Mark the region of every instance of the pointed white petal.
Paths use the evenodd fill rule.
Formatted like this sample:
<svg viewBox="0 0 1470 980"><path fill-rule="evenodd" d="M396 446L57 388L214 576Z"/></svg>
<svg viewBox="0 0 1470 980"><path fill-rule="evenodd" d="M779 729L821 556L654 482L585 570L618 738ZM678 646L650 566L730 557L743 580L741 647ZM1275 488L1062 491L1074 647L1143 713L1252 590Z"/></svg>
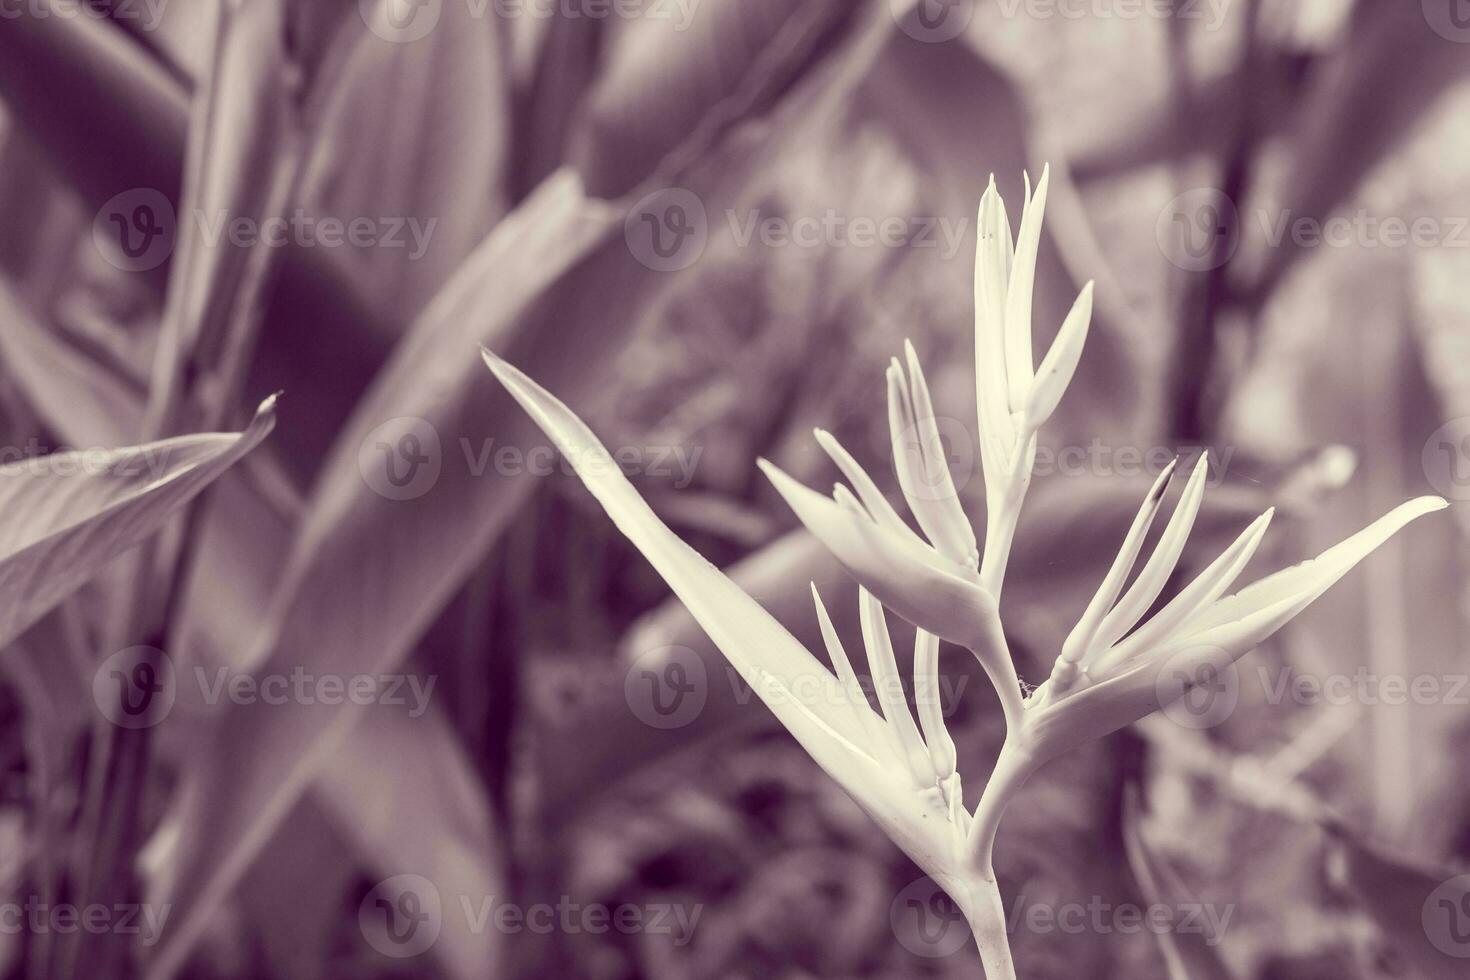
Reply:
<svg viewBox="0 0 1470 980"><path fill-rule="evenodd" d="M1312 600L1298 597L1258 611L1246 620L1229 623L1185 640L1176 639L1145 656L1113 667L1113 672L1097 678L1093 684L1066 697L1051 697L1048 704L1028 714L1028 738L1038 761L1043 761L1129 725L1182 697L1190 684L1226 670L1301 611Z"/></svg>
<svg viewBox="0 0 1470 980"><path fill-rule="evenodd" d="M850 712L830 703L803 704L794 692L809 689L812 677L825 684L833 676L755 601L673 533L657 517L624 476L602 443L566 406L518 370L486 350L484 360L505 387L556 444L617 526L652 564L730 662L816 762L867 805L871 792L869 756L860 748L863 736ZM764 698L774 688L786 693Z"/></svg>
<svg viewBox="0 0 1470 980"><path fill-rule="evenodd" d="M1108 664L1144 654L1152 647L1167 640L1185 621L1217 600L1246 567L1258 548L1276 510L1272 507L1249 525L1224 552L1154 616L1110 651L1099 658L1099 669L1106 670Z"/></svg>
<svg viewBox="0 0 1470 980"><path fill-rule="evenodd" d="M961 577L962 570L930 548L920 553L901 538L806 487L763 459L757 463L803 524L828 547L854 578L889 608L913 624L973 649L989 645L993 635L989 623L997 614L995 600L975 583Z"/></svg>
<svg viewBox="0 0 1470 980"><path fill-rule="evenodd" d="M1201 504L1208 467L1208 453L1203 453L1197 463L1175 510L1153 553L1133 584L1099 626L1090 649L1094 653L1106 650L1128 632L1151 607L1162 591L1177 564Z"/></svg>
<svg viewBox="0 0 1470 980"><path fill-rule="evenodd" d="M1012 262L1013 242L1004 203L998 192L992 175L981 202L978 223L974 297L976 322L975 341L977 406L987 483L991 481L992 457L1003 461L1011 446L1009 392L1006 377L1004 334L1006 292Z"/></svg>
<svg viewBox="0 0 1470 980"><path fill-rule="evenodd" d="M894 431L894 382L890 376L890 426L901 484L912 511L939 552L964 567L976 567L979 552L974 532L964 512L950 472L942 439L935 419L931 396L913 347L906 341L905 349L908 366L908 402L913 414L906 429Z"/></svg>
<svg viewBox="0 0 1470 980"><path fill-rule="evenodd" d="M1168 464L1155 481L1133 522L1111 567L1085 611L1064 643L1057 667L1079 664L1085 655L1093 646L1099 624L1114 604L1130 574L1152 522L1160 507L1178 461L1177 458Z"/></svg>
<svg viewBox="0 0 1470 980"><path fill-rule="evenodd" d="M1034 372L1031 338L1033 291L1041 231L1049 183L1049 168L1045 168L1034 193L1027 187L1028 196L1016 241L1015 252L1005 306L1005 341L1009 402L1012 411L1021 411L1025 407Z"/></svg>
<svg viewBox="0 0 1470 980"><path fill-rule="evenodd" d="M1092 315L1094 283L1088 282L1082 289L1038 371L1029 395L1025 412L1025 428L1029 431L1036 431L1052 416L1072 379L1081 357Z"/></svg>
<svg viewBox="0 0 1470 980"><path fill-rule="evenodd" d="M818 443L852 485L866 510L882 528L912 539L914 545L921 548L926 546L891 505L873 480L830 432L817 428L815 435Z"/></svg>
<svg viewBox="0 0 1470 980"><path fill-rule="evenodd" d="M957 751L944 719L938 672L940 644L939 637L920 628L915 635L914 669L915 679L915 696L921 728L938 777L942 781L955 773L957 765Z"/></svg>
<svg viewBox="0 0 1470 980"><path fill-rule="evenodd" d="M1217 601L1144 655L1100 667L1092 685L1069 696L1049 696L1046 703L1028 715L1028 737L1042 760L1131 723L1174 700L1210 670L1223 671L1298 615L1344 574L1410 521L1447 506L1439 497L1424 497L1405 503L1355 535L1312 560L1273 575L1224 600Z"/></svg>
<svg viewBox="0 0 1470 980"><path fill-rule="evenodd" d="M1444 509L1448 504L1440 497L1423 496L1400 505L1362 530L1312 559L1272 574L1215 603L1188 621L1182 629L1181 633L1195 633L1249 615L1254 611L1289 597L1300 595L1318 596L1406 525L1424 515Z"/></svg>
<svg viewBox="0 0 1470 980"><path fill-rule="evenodd" d="M822 635L845 698L866 737L863 747L872 758L884 765L901 763L901 758L888 756L889 743L884 732L884 722L872 709L818 592L815 583L811 583L811 589Z"/></svg>
<svg viewBox="0 0 1470 980"><path fill-rule="evenodd" d="M917 786L928 788L937 784L937 774L908 706L882 606L867 590L860 588L860 612L861 626L869 660L870 672L895 751L904 761L908 772Z"/></svg>

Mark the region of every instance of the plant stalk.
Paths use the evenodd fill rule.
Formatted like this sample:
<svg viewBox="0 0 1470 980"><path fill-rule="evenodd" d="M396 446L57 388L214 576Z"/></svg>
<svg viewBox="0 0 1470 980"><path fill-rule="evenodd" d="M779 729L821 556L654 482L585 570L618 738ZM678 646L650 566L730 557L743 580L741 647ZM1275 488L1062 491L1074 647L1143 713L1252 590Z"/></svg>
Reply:
<svg viewBox="0 0 1470 980"><path fill-rule="evenodd" d="M978 948L984 973L985 980L1017 980L1009 942L1004 905L993 870L986 868L984 873L973 874L965 884L963 899L960 904Z"/></svg>

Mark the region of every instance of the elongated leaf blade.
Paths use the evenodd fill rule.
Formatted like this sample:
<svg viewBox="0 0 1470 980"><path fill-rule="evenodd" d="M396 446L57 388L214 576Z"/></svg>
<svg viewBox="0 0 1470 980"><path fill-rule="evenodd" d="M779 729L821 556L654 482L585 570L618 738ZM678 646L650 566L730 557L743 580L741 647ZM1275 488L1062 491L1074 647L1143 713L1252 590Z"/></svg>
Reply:
<svg viewBox="0 0 1470 980"><path fill-rule="evenodd" d="M243 433L187 436L124 449L61 453L0 466L0 509L6 516L0 524L0 643L13 638L93 575L109 560L160 529L168 519L262 441L274 426L274 401L263 404L249 428Z"/></svg>
<svg viewBox="0 0 1470 980"><path fill-rule="evenodd" d="M512 366L486 352L486 360L493 371L556 444L615 523L655 567L724 654L810 754L845 785L860 771L852 763L861 753L862 733L854 728L855 716L830 699L807 705L789 693L813 689L812 680L833 688L837 679L750 597L664 526L615 465L605 447L567 407ZM774 692L769 684L774 681L780 688Z"/></svg>

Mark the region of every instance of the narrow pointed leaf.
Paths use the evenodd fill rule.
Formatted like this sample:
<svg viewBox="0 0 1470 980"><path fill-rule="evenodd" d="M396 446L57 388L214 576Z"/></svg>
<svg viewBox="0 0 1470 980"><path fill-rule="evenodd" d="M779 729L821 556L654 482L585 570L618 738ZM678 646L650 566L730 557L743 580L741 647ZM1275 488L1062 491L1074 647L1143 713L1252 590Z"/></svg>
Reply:
<svg viewBox="0 0 1470 980"><path fill-rule="evenodd" d="M881 719L873 712L815 584L811 583L811 589L824 643L848 704L853 705L853 714L865 737L863 747L871 757L886 764L901 764L901 758L884 758L881 750L889 745Z"/></svg>
<svg viewBox="0 0 1470 980"><path fill-rule="evenodd" d="M263 404L244 433L193 435L117 450L62 453L0 466L0 507L6 515L0 534L0 643L16 636L103 567L109 560L159 530L176 510L189 502L265 438L274 426L274 397Z"/></svg>
<svg viewBox="0 0 1470 980"><path fill-rule="evenodd" d="M906 341L905 346L913 419L912 435L920 454L924 483L920 490L925 500L925 510L935 530L929 536L943 555L966 567L974 567L980 557L973 528L965 514L950 472L943 442L938 427L928 386L912 344Z"/></svg>
<svg viewBox="0 0 1470 980"><path fill-rule="evenodd" d="M1092 315L1094 283L1089 281L1083 288L1037 372L1027 403L1025 413L1027 430L1033 432L1041 427L1053 414L1070 384L1081 357Z"/></svg>
<svg viewBox="0 0 1470 980"><path fill-rule="evenodd" d="M915 547L924 548L924 543L912 530L888 501L872 479L829 432L817 428L815 435L818 443L830 457L853 487L866 510L883 529L908 538Z"/></svg>
<svg viewBox="0 0 1470 980"><path fill-rule="evenodd" d="M860 589L860 606L862 631L869 660L870 671L882 710L897 756L904 761L909 774L918 786L927 787L935 784L936 778L931 760L908 707L882 605L865 589Z"/></svg>
<svg viewBox="0 0 1470 980"><path fill-rule="evenodd" d="M485 360L498 379L552 439L617 526L645 556L694 615L725 656L815 760L845 785L850 785L860 759L862 738L853 724L852 715L818 699L810 706L791 696L768 697L772 681L787 693L808 686L803 679L837 680L770 615L663 524L618 469L607 450L567 407L509 364L486 352Z"/></svg>
<svg viewBox="0 0 1470 980"><path fill-rule="evenodd" d="M1106 650L1134 626L1153 604L1171 576L1186 543L1201 504L1208 467L1208 455L1203 453L1192 473L1175 510L1153 553L1135 581L1100 625L1092 643L1092 652Z"/></svg>
<svg viewBox="0 0 1470 980"><path fill-rule="evenodd" d="M1276 510L1271 508L1244 530L1228 548L1162 609L1112 650L1104 659L1104 663L1114 657L1120 661L1145 652L1150 646L1163 641L1188 618L1217 600L1246 567L1261 543Z"/></svg>
<svg viewBox="0 0 1470 980"><path fill-rule="evenodd" d="M1312 559L1270 575L1217 602L1186 623L1184 632L1192 633L1207 630L1289 597L1303 595L1318 596L1410 522L1447 507L1446 501L1436 496L1423 496L1400 505L1367 527Z"/></svg>
<svg viewBox="0 0 1470 980"><path fill-rule="evenodd" d="M1065 642L1059 663L1077 664L1093 645L1099 624L1114 604L1130 574L1154 518L1162 504L1163 498L1177 464L1177 457L1157 477L1131 525L1113 563L1082 616Z"/></svg>
<svg viewBox="0 0 1470 980"><path fill-rule="evenodd" d="M1000 474L992 462L1002 460L1011 443L1009 397L1006 370L1004 336L1006 290L1011 268L1013 245L1005 207L992 176L982 198L979 212L974 292L977 405L987 488L998 482Z"/></svg>
<svg viewBox="0 0 1470 980"><path fill-rule="evenodd" d="M955 772L957 765L957 751L946 725L940 696L941 686L938 681L940 641L938 637L920 628L915 635L914 669L915 677L915 697L922 732L938 777L942 781Z"/></svg>
<svg viewBox="0 0 1470 980"><path fill-rule="evenodd" d="M1033 377L1034 368L1031 336L1034 281L1049 180L1049 170L1045 168L1033 194L1027 181L1028 196L1016 241L1014 258L1006 296L1005 317L1005 336L1006 362L1010 408L1014 413L1023 410Z"/></svg>

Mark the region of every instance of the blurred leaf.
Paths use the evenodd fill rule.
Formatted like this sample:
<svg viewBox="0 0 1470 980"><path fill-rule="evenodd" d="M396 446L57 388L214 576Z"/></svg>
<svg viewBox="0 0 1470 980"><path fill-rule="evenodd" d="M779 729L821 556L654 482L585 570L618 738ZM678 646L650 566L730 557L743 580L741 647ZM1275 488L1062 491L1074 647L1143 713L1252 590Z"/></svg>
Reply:
<svg viewBox="0 0 1470 980"><path fill-rule="evenodd" d="M1470 952L1470 938L1465 931L1470 924L1470 876L1411 864L1384 851L1340 824L1332 828L1343 855L1345 880L1393 948L1402 955L1414 971L1425 980L1459 980L1465 976L1465 955Z"/></svg>
<svg viewBox="0 0 1470 980"><path fill-rule="evenodd" d="M108 560L157 531L174 511L190 501L268 435L274 424L274 407L267 402L244 433L187 436L120 450L62 453L0 466L0 504L7 517L0 529L0 591L5 595L0 617L0 643L23 630L99 570Z"/></svg>
<svg viewBox="0 0 1470 980"><path fill-rule="evenodd" d="M395 667L536 483L533 477L487 480L464 455L472 435L508 415L474 352L476 341L504 342L565 365L566 337L547 350L548 337L525 324L549 288L574 272L597 279L632 262L621 242L606 244L612 230L620 227L612 208L585 199L573 179L561 174L501 223L423 315L340 437L298 532L252 663L263 659L262 671L288 673L299 665L318 675L376 674ZM227 707L211 754L188 772L179 817L184 835L178 876L167 898L185 910L154 968L154 976L168 976L177 968L209 916L267 840L279 819L343 742L360 710L289 704L262 711L260 705ZM411 434L419 440L404 460L423 483L416 497L391 482L395 460L380 453ZM564 325L607 339L602 317L574 307ZM605 297L593 290L582 301L607 312ZM524 440L505 437L518 423L505 422L498 435L511 445ZM578 358L573 375L586 371L592 358ZM232 844L222 852L211 845L222 838ZM428 448L433 462L414 454Z"/></svg>
<svg viewBox="0 0 1470 980"><path fill-rule="evenodd" d="M568 157L596 196L615 197L627 192L647 177L698 125L706 125L723 101L745 90L765 88L768 101L814 60L817 41L841 19L852 15L853 5L836 0L711 0L687 6L687 15L680 5L649 4L613 37L604 54L604 69L586 96L586 103L569 138Z"/></svg>
<svg viewBox="0 0 1470 980"><path fill-rule="evenodd" d="M146 393L141 380L127 378L44 329L6 282L0 280L0 353L9 372L15 377L33 407L55 435L75 446L118 446L139 430Z"/></svg>
<svg viewBox="0 0 1470 980"><path fill-rule="evenodd" d="M0 33L0 97L81 195L86 209L99 209L116 195L142 188L158 190L176 207L182 178L189 105L188 88L111 22L90 17L55 15L47 0L40 6L30 5ZM305 485L360 392L379 365L399 327L386 323L381 311L357 297L352 278L333 249L286 248L251 377L250 392L256 396L284 388L292 390L295 422L276 437L299 482ZM169 266L164 264L136 274L161 294ZM336 379L334 384L314 383L325 375Z"/></svg>
<svg viewBox="0 0 1470 980"><path fill-rule="evenodd" d="M272 975L302 980L318 980L325 975L338 929L359 870L343 842L346 837L317 805L296 806L274 837L267 853L249 869L237 890L244 926L251 927Z"/></svg>
<svg viewBox="0 0 1470 980"><path fill-rule="evenodd" d="M314 674L378 673L395 667L540 482L529 472L493 473L485 450L493 446L542 445L534 425L485 374L474 345L492 346L565 393L605 389L604 360L662 279L623 237L625 211L587 198L571 173L558 173L500 223L421 315L344 429L327 460L277 590L260 647L266 671L288 671L308 660ZM358 713L289 705L270 713L234 705L225 712L210 760L190 770L180 823L185 834L178 879L167 898L186 910L154 970L161 977L176 969L207 918L268 838L275 824L348 733ZM701 167L721 129L690 143L689 181L715 179ZM865 50L893 29L885 10L857 44ZM643 201L654 212L678 192L658 190ZM222 838L232 843L223 853L209 845Z"/></svg>
<svg viewBox="0 0 1470 980"><path fill-rule="evenodd" d="M1181 915L1200 904L1161 856L1153 853L1143 839L1136 797L1130 794L1125 816L1124 839L1130 866L1140 892L1149 909L1164 908ZM1161 930L1150 929L1158 941L1170 980L1235 980L1235 975L1229 970L1218 952L1217 945L1225 937L1182 928Z"/></svg>
<svg viewBox="0 0 1470 980"><path fill-rule="evenodd" d="M331 813L342 837L355 845L365 865L384 877L436 865L440 847L455 863L434 880L452 882L467 895L496 894L501 878L490 859L488 805L473 778L474 768L453 741L440 712L433 707L413 724L386 711L371 711L318 780L313 795L272 838L267 860L254 866L241 885L242 898L266 928L266 956L299 977L305 965L322 965L296 947L313 933L307 925L331 896L329 881L311 877L315 868L281 867L287 856L306 845L293 834L319 835L323 811ZM244 660L237 639L253 634L266 609L301 504L288 502L285 511L238 480L219 483L200 529L199 553L168 648L180 663L222 665L243 673L255 665ZM67 439L79 445L115 445L136 429L142 414L143 392L39 329L0 286L0 344L12 366L48 383L27 386L27 395L49 397L45 415ZM23 637L25 646L8 660L26 676L48 681L45 718L57 721L76 712L60 713L59 706L79 703L85 679L61 653L55 623L44 638L32 635L50 622L49 616ZM486 961L486 939L469 929L463 917L449 916L439 942L450 962ZM181 731L170 725L163 732L187 762L204 738L192 720ZM364 780L384 779L398 790L373 790L375 820L364 820L356 811L364 797ZM187 700L197 686L179 686L181 718L208 710ZM338 858L326 868L337 877L346 872ZM61 740L49 737L46 744L59 749Z"/></svg>
<svg viewBox="0 0 1470 980"><path fill-rule="evenodd" d="M115 195L136 188L155 188L176 199L180 177L187 116L187 96L177 82L142 48L111 22L88 16L67 16L52 8L64 7L64 0L45 0L18 8L0 35L0 96L56 164L97 208ZM163 283L163 271L154 270L155 283Z"/></svg>
<svg viewBox="0 0 1470 980"><path fill-rule="evenodd" d="M373 247L349 250L345 260L361 295L394 325L410 322L507 209L511 114L505 17L476 15L469 3L447 3L430 34L410 43L393 43L370 32L356 19L343 29L346 54L320 104L312 110L319 126L298 199L313 212L349 223L360 218L406 220L418 224L401 232L407 248Z"/></svg>
<svg viewBox="0 0 1470 980"><path fill-rule="evenodd" d="M285 52L285 0L255 0L247 4L221 3L215 27L217 36L209 75L196 90L191 117L180 208L183 218L174 233L174 251L157 342L145 435L170 433L180 427L180 403L201 374L250 350L263 277L280 252L263 237L250 248L231 240L229 229L236 221L250 221L259 229L282 217L296 170L300 129L294 110L293 68ZM224 406L212 406L205 419L222 418ZM230 379L220 394L232 394L235 379Z"/></svg>
<svg viewBox="0 0 1470 980"><path fill-rule="evenodd" d="M1431 21L1436 16L1427 4L1357 3L1347 43L1321 64L1301 101L1285 168L1289 176L1282 199L1295 218L1326 219L1354 193L1365 179L1439 101L1438 97L1470 69L1470 58L1465 57L1464 46L1437 32ZM1264 301L1303 252L1290 235L1277 247L1271 248L1258 275L1248 285L1257 304Z"/></svg>

